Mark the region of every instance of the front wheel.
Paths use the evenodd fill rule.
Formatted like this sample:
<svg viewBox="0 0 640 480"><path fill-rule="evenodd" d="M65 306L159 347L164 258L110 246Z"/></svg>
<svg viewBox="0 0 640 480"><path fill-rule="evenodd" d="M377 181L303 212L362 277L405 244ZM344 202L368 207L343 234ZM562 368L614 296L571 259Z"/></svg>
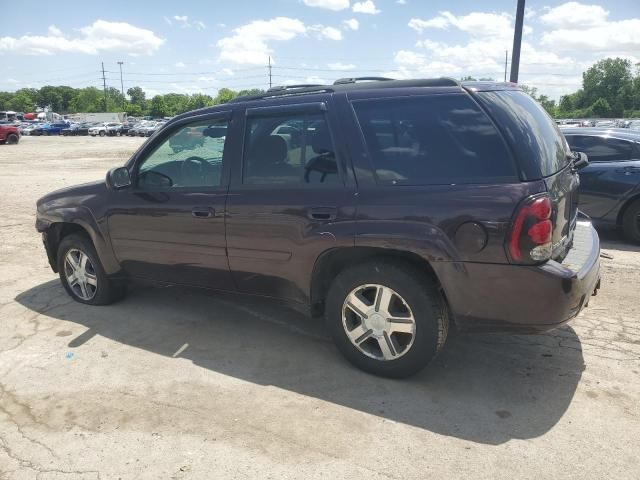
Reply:
<svg viewBox="0 0 640 480"><path fill-rule="evenodd" d="M448 333L448 320L446 304L435 283L424 274L409 265L384 261L375 261L350 268L340 273L331 285L326 301L325 314L328 327L339 350L353 364L367 372L386 377L401 378L415 374L425 367L443 347Z"/></svg>
<svg viewBox="0 0 640 480"><path fill-rule="evenodd" d="M78 302L93 305L104 305L109 304L121 297L123 293L123 287L109 279L102 266L91 240L86 235L73 234L63 238L58 249L57 265L60 278L63 285L68 294Z"/></svg>
<svg viewBox="0 0 640 480"><path fill-rule="evenodd" d="M640 243L640 199L637 199L628 206L624 212L622 224L624 233L628 240L633 242Z"/></svg>
<svg viewBox="0 0 640 480"><path fill-rule="evenodd" d="M5 142L9 145L14 145L18 143L19 139L18 135L14 134L9 134Z"/></svg>
<svg viewBox="0 0 640 480"><path fill-rule="evenodd" d="M99 134L100 137L103 137L107 134L103 131L100 131Z"/></svg>

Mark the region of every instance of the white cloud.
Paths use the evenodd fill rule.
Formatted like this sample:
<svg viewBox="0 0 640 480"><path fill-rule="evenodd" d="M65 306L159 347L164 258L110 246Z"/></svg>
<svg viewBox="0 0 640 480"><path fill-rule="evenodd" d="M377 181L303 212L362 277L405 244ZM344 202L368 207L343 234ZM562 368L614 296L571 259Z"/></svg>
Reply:
<svg viewBox="0 0 640 480"><path fill-rule="evenodd" d="M372 14L377 14L381 12L379 9L378 10L372 0L365 0L365 1L354 3L352 8L353 12L357 13Z"/></svg>
<svg viewBox="0 0 640 480"><path fill-rule="evenodd" d="M605 24L609 12L599 5L585 5L578 2L571 1L550 9L539 18L542 22L552 27L558 28L579 27L588 27Z"/></svg>
<svg viewBox="0 0 640 480"><path fill-rule="evenodd" d="M406 3L406 0L396 0L396 3L400 5L406 5L407 1Z"/></svg>
<svg viewBox="0 0 640 480"><path fill-rule="evenodd" d="M627 57L637 62L640 54L640 18L629 18L619 21L608 21L609 12L599 5L586 5L575 2L569 2L550 9L539 19L545 24L551 27L551 30L544 32L541 41L541 45L547 45L556 50L566 52L589 52L603 56L607 55Z"/></svg>
<svg viewBox="0 0 640 480"><path fill-rule="evenodd" d="M72 53L97 54L101 52L114 51L128 54L133 56L140 55L149 55L153 53L165 42L152 31L137 27L125 22L110 22L98 19L91 25L79 29L81 36L73 38L66 36L55 26L49 27L49 35L45 36L31 35L24 35L18 38L9 36L0 38L0 53L6 53L30 55L51 55L59 53Z"/></svg>
<svg viewBox="0 0 640 480"><path fill-rule="evenodd" d="M63 35L61 30L57 27L54 25L50 25L48 28L48 33L53 36L61 36Z"/></svg>
<svg viewBox="0 0 640 480"><path fill-rule="evenodd" d="M183 28L194 28L197 30L202 30L206 28L206 26L204 22L197 20L189 20L189 17L186 15L181 16L179 15L174 15L173 18L174 21ZM165 21L166 21L171 25L173 21L164 17Z"/></svg>
<svg viewBox="0 0 640 480"><path fill-rule="evenodd" d="M287 41L305 33L307 29L300 20L286 17L277 17L270 20L256 20L234 29L232 36L220 39L216 44L220 49L219 60L235 63L254 64L266 64L268 57L272 51L267 42L276 41Z"/></svg>
<svg viewBox="0 0 640 480"><path fill-rule="evenodd" d="M304 0L304 4L310 7L314 7L332 10L337 11L349 8L350 4L350 0Z"/></svg>
<svg viewBox="0 0 640 480"><path fill-rule="evenodd" d="M179 68L183 68L185 67L185 63L184 63L180 61L174 64L175 67Z"/></svg>
<svg viewBox="0 0 640 480"><path fill-rule="evenodd" d="M474 37L493 37L508 38L512 37L513 33L512 17L506 13L496 13L472 12L466 15L457 16L447 11L443 11L431 19L425 20L415 18L410 20L409 27L421 33L424 30L429 28L446 29L450 27L454 27ZM526 26L525 31L531 31L530 27Z"/></svg>
<svg viewBox="0 0 640 480"><path fill-rule="evenodd" d="M222 71L225 75L232 76L234 75L234 71L232 69L228 68L223 68Z"/></svg>
<svg viewBox="0 0 640 480"><path fill-rule="evenodd" d="M352 70L356 68L356 65L352 64L345 64L338 62L336 63L329 63L327 66L329 69L339 71L343 71Z"/></svg>
<svg viewBox="0 0 640 480"><path fill-rule="evenodd" d="M256 20L234 29L232 36L223 38L217 42L216 46L220 49L218 60L241 64L264 65L273 51L269 45L273 41L286 41L302 35L311 35L319 39L327 39L337 41L342 39L342 32L334 27L317 24L308 26L299 20L287 17L277 17L269 20Z"/></svg>
<svg viewBox="0 0 640 480"><path fill-rule="evenodd" d="M317 25L307 27L307 31L311 33L316 32L319 38L326 38L332 40L342 40L342 32L334 27L329 26Z"/></svg>
<svg viewBox="0 0 640 480"><path fill-rule="evenodd" d="M348 28L352 30L358 30L359 26L359 23L357 19L353 18L352 19L346 20L343 21L343 24Z"/></svg>

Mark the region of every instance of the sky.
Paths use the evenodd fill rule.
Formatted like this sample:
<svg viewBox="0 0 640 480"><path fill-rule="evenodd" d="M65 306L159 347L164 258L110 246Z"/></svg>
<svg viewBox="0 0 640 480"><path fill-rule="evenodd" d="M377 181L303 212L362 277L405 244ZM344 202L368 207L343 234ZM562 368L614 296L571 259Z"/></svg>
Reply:
<svg viewBox="0 0 640 480"><path fill-rule="evenodd" d="M12 15L0 15L0 91L47 85L94 86L102 88L102 61L104 65L107 86L120 87L119 60L122 64L124 88L139 85L150 95L167 92L216 94L220 87L239 89L269 86L269 56L273 85L300 83L326 83L345 76L383 76L395 78L429 78L442 76L504 79L505 50L511 56L516 0L455 1L417 0L303 0L165 1L141 2L113 0L106 2L66 1L55 5L34 0L12 7ZM625 57L637 65L640 61L640 0L552 1L527 0L520 72L520 81L555 99L580 87L582 72L596 61L611 55Z"/></svg>

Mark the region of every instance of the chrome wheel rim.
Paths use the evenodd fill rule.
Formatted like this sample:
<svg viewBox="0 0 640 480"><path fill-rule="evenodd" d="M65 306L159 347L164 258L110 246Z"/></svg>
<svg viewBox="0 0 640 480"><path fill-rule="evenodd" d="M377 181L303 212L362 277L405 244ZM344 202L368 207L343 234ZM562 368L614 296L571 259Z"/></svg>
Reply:
<svg viewBox="0 0 640 480"><path fill-rule="evenodd" d="M342 308L342 322L345 333L351 342L360 352L369 357L382 361L396 360L406 354L412 347L416 332L416 325L414 316L408 304L403 297L389 287L377 284L365 284L354 289L347 295Z"/></svg>
<svg viewBox="0 0 640 480"><path fill-rule="evenodd" d="M70 249L65 256L64 269L65 276L67 283L74 294L79 298L86 300L90 300L95 296L98 286L96 273L93 264L87 255L79 249Z"/></svg>

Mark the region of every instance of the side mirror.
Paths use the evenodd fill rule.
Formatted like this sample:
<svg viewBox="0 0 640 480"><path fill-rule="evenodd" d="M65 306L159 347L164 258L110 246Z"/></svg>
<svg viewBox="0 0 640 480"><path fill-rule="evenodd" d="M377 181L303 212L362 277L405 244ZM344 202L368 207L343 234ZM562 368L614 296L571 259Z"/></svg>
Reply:
<svg viewBox="0 0 640 480"><path fill-rule="evenodd" d="M117 190L125 188L131 186L131 180L129 170L125 167L117 167L108 171L106 178L106 183L108 187Z"/></svg>
<svg viewBox="0 0 640 480"><path fill-rule="evenodd" d="M580 169L586 167L589 163L588 158L586 154L582 152L578 152L578 156L575 161L574 159L573 165L575 169Z"/></svg>

